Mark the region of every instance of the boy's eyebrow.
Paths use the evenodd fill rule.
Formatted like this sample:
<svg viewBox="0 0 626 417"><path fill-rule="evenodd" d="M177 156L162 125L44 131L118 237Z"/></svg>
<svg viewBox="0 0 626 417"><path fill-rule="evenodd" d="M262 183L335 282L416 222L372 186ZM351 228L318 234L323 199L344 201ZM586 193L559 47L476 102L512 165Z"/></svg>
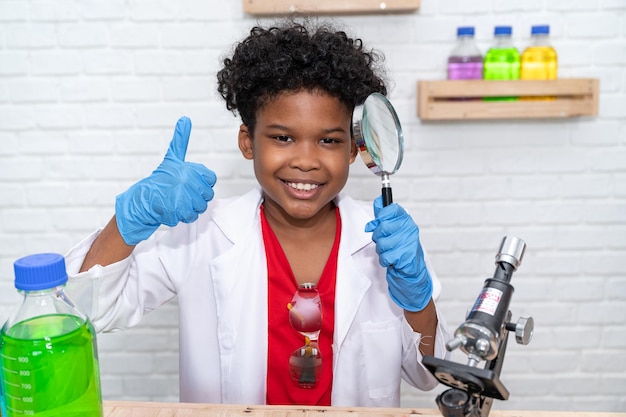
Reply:
<svg viewBox="0 0 626 417"><path fill-rule="evenodd" d="M342 133L347 131L343 128L339 126L337 127L323 129L324 134L325 133L331 133L338 132ZM272 124L265 127L269 128L276 129L287 131L292 130L288 127L280 124Z"/></svg>
<svg viewBox="0 0 626 417"><path fill-rule="evenodd" d="M285 126L278 124L273 124L265 126L268 128L283 130L289 130L289 128Z"/></svg>

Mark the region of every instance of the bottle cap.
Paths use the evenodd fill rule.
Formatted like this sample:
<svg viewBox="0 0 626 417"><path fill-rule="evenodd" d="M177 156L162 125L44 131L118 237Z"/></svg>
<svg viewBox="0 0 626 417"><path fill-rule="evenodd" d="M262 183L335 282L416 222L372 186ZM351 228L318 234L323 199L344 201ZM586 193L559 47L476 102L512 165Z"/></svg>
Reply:
<svg viewBox="0 0 626 417"><path fill-rule="evenodd" d="M511 35L512 33L512 27L510 26L496 26L494 30L494 35Z"/></svg>
<svg viewBox="0 0 626 417"><path fill-rule="evenodd" d="M64 284L68 281L64 257L61 255L53 253L42 253L27 256L19 259L14 262L15 281L15 287L19 290L30 291L48 289Z"/></svg>
<svg viewBox="0 0 626 417"><path fill-rule="evenodd" d="M531 29L531 35L542 34L549 34L550 30L549 29L549 25L533 25Z"/></svg>
<svg viewBox="0 0 626 417"><path fill-rule="evenodd" d="M472 36L475 34L474 27L470 26L466 27L458 27L457 30L457 36Z"/></svg>

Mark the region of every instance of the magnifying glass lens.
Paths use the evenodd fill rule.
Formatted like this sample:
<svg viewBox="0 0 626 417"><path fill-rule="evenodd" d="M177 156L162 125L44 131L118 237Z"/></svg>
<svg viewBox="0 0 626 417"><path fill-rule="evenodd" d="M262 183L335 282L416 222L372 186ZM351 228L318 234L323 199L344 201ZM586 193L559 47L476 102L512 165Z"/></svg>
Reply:
<svg viewBox="0 0 626 417"><path fill-rule="evenodd" d="M363 104L354 108L352 130L362 159L370 170L381 177L383 201L384 206L392 203L391 189L389 176L397 171L401 164L403 156L403 146L404 148L402 129L397 115L393 107L384 95L376 92L368 96Z"/></svg>
<svg viewBox="0 0 626 417"><path fill-rule="evenodd" d="M399 127L399 123L394 111L387 106L387 102L382 100L370 100L365 103L363 111L362 127L364 139L368 150L373 161L382 171L391 174L395 173L401 164L402 158L402 134Z"/></svg>

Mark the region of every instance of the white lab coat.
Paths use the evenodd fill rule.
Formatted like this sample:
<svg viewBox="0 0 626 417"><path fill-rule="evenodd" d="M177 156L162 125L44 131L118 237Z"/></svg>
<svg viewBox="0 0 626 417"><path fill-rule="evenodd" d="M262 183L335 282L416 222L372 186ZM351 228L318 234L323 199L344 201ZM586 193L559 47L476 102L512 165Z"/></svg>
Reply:
<svg viewBox="0 0 626 417"><path fill-rule="evenodd" d="M77 274L84 258L98 232L92 234L68 253L66 259L70 281L68 292L76 284L93 288L92 319L98 331L114 331L136 325L144 315L177 296L179 313L180 400L184 402L264 404L267 356L267 269L260 224L259 209L262 199L260 190L256 189L240 197L213 201L196 222L158 230L150 239L139 244L129 258L106 267L94 266L88 271ZM431 390L438 382L422 364L418 348L420 334L413 332L404 318L403 310L394 304L388 295L385 271L379 264L371 234L364 232L365 223L373 218L371 203L359 202L341 194L337 199L342 221L336 285L332 405L398 407L400 403L400 378L423 390ZM444 319L440 316L436 337L435 356L446 357L445 343L449 338ZM440 291L440 283L430 267L435 299Z"/></svg>

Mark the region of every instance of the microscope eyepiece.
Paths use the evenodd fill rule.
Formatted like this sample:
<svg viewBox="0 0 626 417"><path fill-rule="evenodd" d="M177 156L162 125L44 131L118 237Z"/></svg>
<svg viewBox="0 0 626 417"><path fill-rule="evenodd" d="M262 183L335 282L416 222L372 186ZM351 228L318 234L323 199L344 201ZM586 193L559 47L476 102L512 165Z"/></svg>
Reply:
<svg viewBox="0 0 626 417"><path fill-rule="evenodd" d="M496 264L503 262L505 262L513 266L516 271L521 263L525 251L526 245L524 241L514 236L505 236L502 241L496 257Z"/></svg>

